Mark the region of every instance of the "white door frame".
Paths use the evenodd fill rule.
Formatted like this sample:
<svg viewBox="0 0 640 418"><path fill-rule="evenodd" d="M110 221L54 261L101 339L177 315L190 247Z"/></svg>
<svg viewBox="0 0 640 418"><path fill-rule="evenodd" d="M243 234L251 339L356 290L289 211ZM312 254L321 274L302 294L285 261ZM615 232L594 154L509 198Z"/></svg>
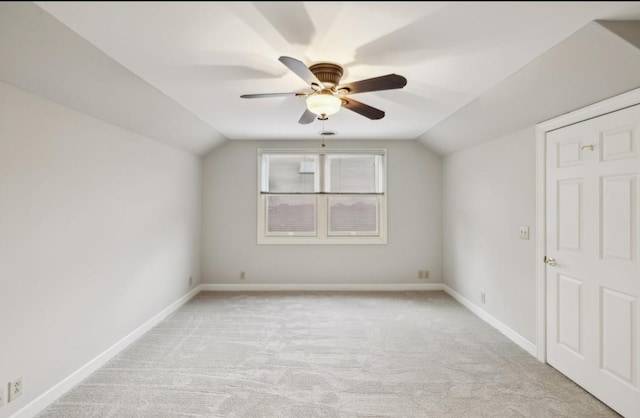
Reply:
<svg viewBox="0 0 640 418"><path fill-rule="evenodd" d="M537 301L536 305L537 311L537 337L536 344L538 360L546 363L547 358L546 354L546 265L543 261L546 251L546 133L553 130L635 105L640 104L640 88L605 100L535 125L536 139L536 275Z"/></svg>

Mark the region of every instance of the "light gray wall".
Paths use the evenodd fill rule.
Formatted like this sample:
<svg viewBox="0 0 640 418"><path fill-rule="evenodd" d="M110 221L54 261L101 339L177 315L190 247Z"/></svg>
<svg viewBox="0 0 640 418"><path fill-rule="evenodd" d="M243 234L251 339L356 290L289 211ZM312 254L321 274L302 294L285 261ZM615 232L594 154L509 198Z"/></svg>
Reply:
<svg viewBox="0 0 640 418"><path fill-rule="evenodd" d="M483 309L526 339L535 344L536 338L535 215L536 182L535 173L535 131L532 127L450 155L443 160L444 254L444 283ZM519 226L530 226L530 240L521 240L518 236ZM486 303L482 304L480 298L481 291L486 293Z"/></svg>
<svg viewBox="0 0 640 418"><path fill-rule="evenodd" d="M205 156L203 174L203 283L261 284L298 283L320 284L325 283L367 284L421 283L441 282L441 272L441 158L414 141L360 141L344 142L337 140L328 142L328 148L386 148L388 176L388 245L257 245L257 149L262 148L320 148L320 143L293 141L230 141ZM420 269L430 269L430 279L426 281L417 278ZM246 272L246 280L239 280L241 270Z"/></svg>
<svg viewBox="0 0 640 418"><path fill-rule="evenodd" d="M24 395L0 409L0 417L10 415L74 372L189 291L188 278L199 279L201 162L197 157L105 123L0 82L0 384L6 390L6 382L22 376Z"/></svg>

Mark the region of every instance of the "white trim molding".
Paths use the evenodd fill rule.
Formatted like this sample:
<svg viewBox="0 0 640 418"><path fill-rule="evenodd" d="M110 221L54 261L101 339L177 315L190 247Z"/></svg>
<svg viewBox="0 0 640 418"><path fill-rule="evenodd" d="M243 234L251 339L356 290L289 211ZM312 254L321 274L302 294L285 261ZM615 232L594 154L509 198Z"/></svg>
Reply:
<svg viewBox="0 0 640 418"><path fill-rule="evenodd" d="M485 321L527 352L536 358L536 345L525 338L509 327L463 296L446 285L443 285L443 290L465 307L481 319Z"/></svg>
<svg viewBox="0 0 640 418"><path fill-rule="evenodd" d="M22 418L33 417L43 410L61 396L85 379L92 373L101 367L152 328L170 315L191 299L201 291L201 286L197 286L189 292L158 313L126 336L77 370L44 393L14 413L10 418Z"/></svg>
<svg viewBox="0 0 640 418"><path fill-rule="evenodd" d="M628 107L640 104L640 88L639 88L602 101L543 122L536 124L536 131L545 133L563 127L619 110Z"/></svg>
<svg viewBox="0 0 640 418"><path fill-rule="evenodd" d="M443 290L443 283L417 283L395 284L342 284L338 283L332 284L328 283L324 284L297 284L293 283L289 284L203 284L200 286L202 291L245 291L249 292L264 291L432 291Z"/></svg>
<svg viewBox="0 0 640 418"><path fill-rule="evenodd" d="M546 173L545 169L546 159L546 131L543 131L536 127L536 261L535 265L536 275L536 337L537 349L536 358L541 362L546 363L546 265L542 261L546 252Z"/></svg>
<svg viewBox="0 0 640 418"><path fill-rule="evenodd" d="M626 108L632 106L640 104L640 88L625 93L540 123L536 125L536 216L537 220L536 229L536 250L537 322L537 351L536 356L539 361L546 363L546 266L543 262L543 258L546 252L546 134L551 131Z"/></svg>

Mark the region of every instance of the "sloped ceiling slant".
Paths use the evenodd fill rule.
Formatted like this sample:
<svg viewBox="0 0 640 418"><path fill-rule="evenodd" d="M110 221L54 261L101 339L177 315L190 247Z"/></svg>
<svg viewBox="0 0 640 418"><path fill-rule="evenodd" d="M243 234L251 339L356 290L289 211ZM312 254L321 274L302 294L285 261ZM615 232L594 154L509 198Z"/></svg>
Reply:
<svg viewBox="0 0 640 418"><path fill-rule="evenodd" d="M640 51L637 47L640 41L640 21L623 21L617 22L593 21L530 63L522 69L473 101L419 137L418 141L440 154L446 155L491 140L640 87Z"/></svg>
<svg viewBox="0 0 640 418"><path fill-rule="evenodd" d="M1 2L0 9L0 79L22 89L115 125L194 154L203 154L226 140L224 136L169 97L109 57L100 50L36 5L30 2Z"/></svg>

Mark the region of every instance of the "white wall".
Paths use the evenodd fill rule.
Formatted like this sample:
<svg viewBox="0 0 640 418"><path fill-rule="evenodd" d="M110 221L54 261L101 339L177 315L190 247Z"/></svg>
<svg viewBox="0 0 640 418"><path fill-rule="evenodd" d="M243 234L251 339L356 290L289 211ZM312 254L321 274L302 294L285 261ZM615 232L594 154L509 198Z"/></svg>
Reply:
<svg viewBox="0 0 640 418"><path fill-rule="evenodd" d="M334 141L327 142L327 148L387 148L388 222L388 245L257 245L256 211L257 169L257 148L320 148L320 143L292 141L231 141L205 156L203 172L203 282L210 283L253 284L295 283L316 284L328 283L367 284L425 283L441 281L441 218L441 158L430 152L415 141ZM419 269L430 269L430 280L417 279ZM239 280L240 271L246 271L246 280Z"/></svg>
<svg viewBox="0 0 640 418"><path fill-rule="evenodd" d="M443 160L444 252L444 283L529 341L535 344L536 338L535 217L535 131L532 127L472 148L449 155ZM530 226L530 240L519 240L518 231L520 226ZM480 298L481 291L486 293L486 303L482 304Z"/></svg>
<svg viewBox="0 0 640 418"><path fill-rule="evenodd" d="M0 408L0 417L10 415L78 369L189 291L188 277L199 280L201 163L198 158L37 97L0 82L0 387L19 376L23 377L24 395L13 402Z"/></svg>

